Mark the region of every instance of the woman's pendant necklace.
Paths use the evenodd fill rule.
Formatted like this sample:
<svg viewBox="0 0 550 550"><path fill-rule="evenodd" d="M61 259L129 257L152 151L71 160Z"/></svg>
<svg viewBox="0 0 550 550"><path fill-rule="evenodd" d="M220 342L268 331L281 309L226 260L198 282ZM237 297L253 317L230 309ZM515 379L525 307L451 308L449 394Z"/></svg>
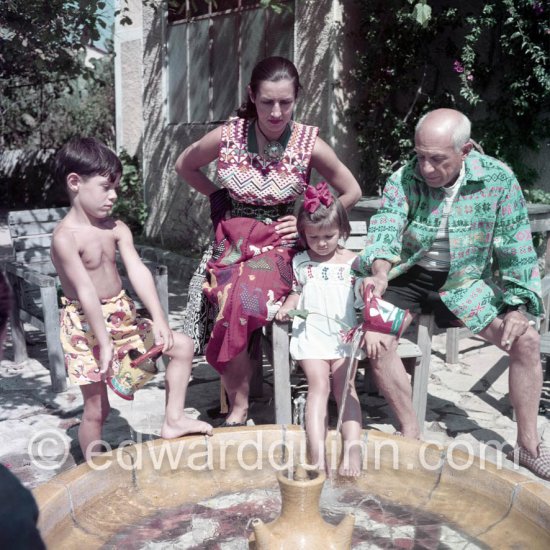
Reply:
<svg viewBox="0 0 550 550"><path fill-rule="evenodd" d="M283 157L285 149L283 145L277 140L269 140L262 130L258 122L256 122L256 126L266 141L266 143L263 149L263 153L266 158L271 161L280 161ZM280 139L285 133L288 126L287 126L278 139Z"/></svg>

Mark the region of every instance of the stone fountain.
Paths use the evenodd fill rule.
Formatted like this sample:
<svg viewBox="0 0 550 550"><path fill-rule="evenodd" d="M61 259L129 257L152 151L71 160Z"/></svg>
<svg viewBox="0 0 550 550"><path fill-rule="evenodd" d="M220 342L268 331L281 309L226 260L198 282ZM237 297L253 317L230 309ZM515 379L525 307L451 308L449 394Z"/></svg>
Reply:
<svg viewBox="0 0 550 550"><path fill-rule="evenodd" d="M39 526L48 548L153 548L200 548L223 541L224 548L247 548L251 537L261 549L263 533L275 535L287 519L293 516L297 523L291 530L305 531L311 520L287 504L281 505L277 481L288 477L288 472L304 461L305 437L300 427L268 426L220 429L210 438L192 436L169 441L157 440L122 448L96 457L94 465L84 464L65 472L33 491L40 509ZM326 481L320 498L322 518L318 516L318 492L299 497L308 500L316 520L331 522L331 533L343 533L350 524L349 512L355 512L355 520L351 547L389 547L394 543L400 546L491 548L550 548L550 490L540 483L513 471L454 450L451 456L445 447L369 431L364 433L367 439L363 475L354 482L342 484ZM323 475L313 475L313 479L291 481L298 484L313 481L317 483L315 490L321 492ZM329 443L329 461L339 454L339 448Z"/></svg>

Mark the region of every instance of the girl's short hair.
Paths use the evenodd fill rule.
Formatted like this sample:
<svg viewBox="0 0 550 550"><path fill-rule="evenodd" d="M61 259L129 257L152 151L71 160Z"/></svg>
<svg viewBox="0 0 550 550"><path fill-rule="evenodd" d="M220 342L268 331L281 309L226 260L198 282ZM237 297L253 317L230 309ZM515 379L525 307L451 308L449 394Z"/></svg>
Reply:
<svg viewBox="0 0 550 550"><path fill-rule="evenodd" d="M303 202L297 214L297 230L301 238L305 243L305 225L319 225L323 227L337 226L341 237L345 240L349 237L351 230L349 219L346 210L342 204L337 198L333 197L332 203L328 206L321 204L311 213L305 208Z"/></svg>
<svg viewBox="0 0 550 550"><path fill-rule="evenodd" d="M299 89L301 88L298 71L293 63L284 57L274 56L265 58L256 64L252 72L249 85L252 93L255 97L262 82L277 82L281 80L289 80L293 83L294 93L294 98L297 98ZM257 117L256 105L251 101L248 93L246 93L246 100L237 110L237 116L249 120Z"/></svg>

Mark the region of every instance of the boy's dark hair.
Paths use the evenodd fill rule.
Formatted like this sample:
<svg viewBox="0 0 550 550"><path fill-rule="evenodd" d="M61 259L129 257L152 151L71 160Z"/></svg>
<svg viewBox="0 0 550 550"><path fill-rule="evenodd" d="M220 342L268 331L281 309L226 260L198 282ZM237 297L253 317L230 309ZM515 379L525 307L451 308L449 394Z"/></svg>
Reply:
<svg viewBox="0 0 550 550"><path fill-rule="evenodd" d="M324 227L337 226L341 237L345 240L349 237L351 230L350 224L346 209L338 199L333 197L333 201L328 207L320 204L314 212L309 212L304 208L304 204L301 205L297 215L297 230L304 243L306 243L305 234L305 225L320 225Z"/></svg>
<svg viewBox="0 0 550 550"><path fill-rule="evenodd" d="M71 173L75 173L83 177L91 177L99 175L106 177L113 183L122 173L122 165L120 160L114 152L100 141L95 138L79 137L75 137L68 141L57 153L54 162L54 177L56 182L60 185L66 186L66 177Z"/></svg>

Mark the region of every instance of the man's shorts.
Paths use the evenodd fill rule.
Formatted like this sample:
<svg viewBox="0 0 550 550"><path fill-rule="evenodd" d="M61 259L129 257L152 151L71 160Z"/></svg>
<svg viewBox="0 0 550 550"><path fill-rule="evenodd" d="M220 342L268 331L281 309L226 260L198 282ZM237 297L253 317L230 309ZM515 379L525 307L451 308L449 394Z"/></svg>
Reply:
<svg viewBox="0 0 550 550"><path fill-rule="evenodd" d="M79 385L84 385L102 381L99 370L99 348L97 340L86 319L79 301L75 300L69 300L63 297L62 302L63 306L61 314L61 341L64 352L66 369L71 383ZM112 364L113 370L116 375L120 367L120 361L132 350L136 350L142 355L154 345L153 324L149 319L138 316L133 300L122 290L117 296L101 301L101 307L105 321L107 330L113 341L115 353Z"/></svg>
<svg viewBox="0 0 550 550"><path fill-rule="evenodd" d="M433 313L435 321L439 328L459 327L464 325L445 305L440 298L438 291L444 284L449 272L431 271L416 265L405 273L389 281L387 291L383 294L383 299L402 309L408 309L412 314L427 313Z"/></svg>

